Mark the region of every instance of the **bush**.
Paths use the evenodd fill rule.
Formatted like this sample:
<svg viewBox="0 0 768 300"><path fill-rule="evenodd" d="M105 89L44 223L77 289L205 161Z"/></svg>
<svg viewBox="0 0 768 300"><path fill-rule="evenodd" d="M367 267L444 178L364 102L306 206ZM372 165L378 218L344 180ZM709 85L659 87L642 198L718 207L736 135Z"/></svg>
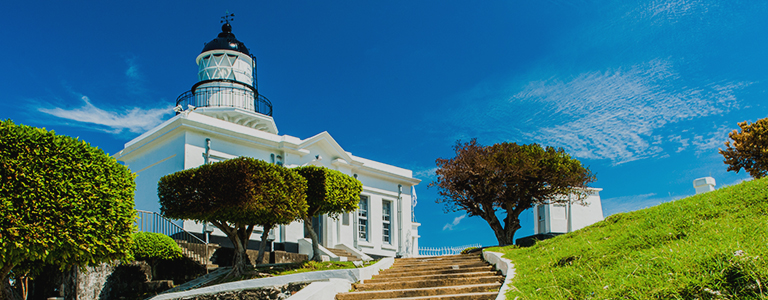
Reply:
<svg viewBox="0 0 768 300"><path fill-rule="evenodd" d="M461 251L461 254L468 254L474 250L477 249L479 249L479 247L469 247Z"/></svg>
<svg viewBox="0 0 768 300"><path fill-rule="evenodd" d="M148 260L163 259L167 260L179 258L182 256L182 251L178 244L171 238L163 234L147 232L138 232L133 235L133 244L131 248L131 252L136 260Z"/></svg>
<svg viewBox="0 0 768 300"><path fill-rule="evenodd" d="M60 135L44 129L14 124L11 120L0 121L0 278L6 281L11 269L17 274L33 272L45 263L62 269L74 266L92 265L117 259L124 259L128 253L135 215L133 198L135 186L133 176L127 168L99 149L79 139Z"/></svg>

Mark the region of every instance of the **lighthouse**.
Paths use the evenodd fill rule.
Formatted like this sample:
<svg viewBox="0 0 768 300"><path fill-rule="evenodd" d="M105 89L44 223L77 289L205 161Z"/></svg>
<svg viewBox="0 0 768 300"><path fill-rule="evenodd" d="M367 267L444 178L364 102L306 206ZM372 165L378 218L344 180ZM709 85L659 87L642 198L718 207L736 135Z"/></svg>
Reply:
<svg viewBox="0 0 768 300"><path fill-rule="evenodd" d="M197 81L190 90L180 95L176 101L176 114L190 110L230 122L277 134L277 129L272 117L272 102L259 93L256 74L256 60L244 43L238 40L233 33L229 15L223 17L221 31L216 38L205 44L201 52L196 59L198 67Z"/></svg>
<svg viewBox="0 0 768 300"><path fill-rule="evenodd" d="M175 228L174 237L182 235L189 237L189 243L198 244L213 243L225 248L233 246L224 233L195 220L168 220L158 213L161 209L157 196L158 182L163 176L184 170L239 157L250 157L290 168L311 165L320 166L341 172L357 179L363 184L358 211L337 215L320 215L313 219L323 254L333 260L404 256L418 256L419 224L414 221L411 193L404 193L420 183L411 170L364 158L345 150L328 132L319 130L317 134L303 138L278 133L272 113L272 103L261 94L257 81L255 52L236 38L229 15L222 19L221 31L200 50L190 50L197 65L196 82L176 99L174 116L126 143L123 149L113 156L131 169L136 174L135 209L141 213L139 230L150 231L160 228ZM271 228L255 227L248 247L257 247L262 243L260 234L269 229L269 244L272 250L312 255L312 242L305 238L303 222L299 221ZM349 252L351 256L337 255L340 249Z"/></svg>

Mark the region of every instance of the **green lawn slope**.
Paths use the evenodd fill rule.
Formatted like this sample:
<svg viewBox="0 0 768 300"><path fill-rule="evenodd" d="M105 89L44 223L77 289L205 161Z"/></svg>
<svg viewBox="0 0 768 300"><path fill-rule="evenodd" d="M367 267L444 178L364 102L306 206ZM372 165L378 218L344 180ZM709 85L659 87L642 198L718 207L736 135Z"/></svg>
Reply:
<svg viewBox="0 0 768 300"><path fill-rule="evenodd" d="M768 263L768 178L752 181L633 212L613 215L603 221L578 231L540 242L529 248L504 247L487 250L501 252L514 263L517 272L506 299L768 299Z"/></svg>

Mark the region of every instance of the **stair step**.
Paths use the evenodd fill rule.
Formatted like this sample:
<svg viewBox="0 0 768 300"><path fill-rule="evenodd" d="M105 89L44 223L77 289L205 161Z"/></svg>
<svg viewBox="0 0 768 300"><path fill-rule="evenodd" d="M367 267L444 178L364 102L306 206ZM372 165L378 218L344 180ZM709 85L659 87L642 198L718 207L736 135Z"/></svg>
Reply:
<svg viewBox="0 0 768 300"><path fill-rule="evenodd" d="M355 291L389 290L434 287L456 286L477 284L496 283L502 282L498 276L486 276L484 277L452 278L444 279L433 279L400 281L398 282L382 282L370 283L354 284Z"/></svg>
<svg viewBox="0 0 768 300"><path fill-rule="evenodd" d="M336 299L339 300L353 300L374 299L391 298L414 297L432 296L458 294L477 293L488 292L494 290L498 291L502 284L497 282L495 283L490 283L454 286L429 287L423 288L417 288L377 291L360 291L337 294Z"/></svg>
<svg viewBox="0 0 768 300"><path fill-rule="evenodd" d="M408 264L421 263L432 262L451 261L462 260L481 259L479 255L463 255L459 256L446 256L428 257L410 258L406 258L398 259L397 264Z"/></svg>
<svg viewBox="0 0 768 300"><path fill-rule="evenodd" d="M468 273L486 271L493 271L493 266L485 266L483 267L477 267L462 269L452 269L436 270L432 270L413 272L396 272L392 271L388 273L381 273L375 277L377 278L398 277L409 276L437 275L457 274L464 273Z"/></svg>
<svg viewBox="0 0 768 300"><path fill-rule="evenodd" d="M349 261L360 261L361 259L352 254L347 251L342 249L332 248L327 248L330 252L337 256L342 257L346 257L348 262Z"/></svg>
<svg viewBox="0 0 768 300"><path fill-rule="evenodd" d="M475 262L477 263L436 266L418 268L400 267L394 268L390 268L386 270L383 270L378 274L410 273L424 272L435 271L447 271L466 270L475 268L479 268L488 267L488 264L483 262Z"/></svg>
<svg viewBox="0 0 768 300"><path fill-rule="evenodd" d="M450 263L442 264L422 265L414 266L408 265L398 266L394 266L387 270L396 270L419 271L433 270L446 269L452 269L457 267L460 269L472 267L484 266L489 265L485 262L481 261L473 261L469 262Z"/></svg>
<svg viewBox="0 0 768 300"><path fill-rule="evenodd" d="M498 296L498 292L484 292L480 293L468 293L460 294L444 295L426 296L414 297L398 298L376 299L377 300L494 300Z"/></svg>
<svg viewBox="0 0 768 300"><path fill-rule="evenodd" d="M401 258L397 260L401 261L422 260L427 259L431 259L440 258L444 259L449 258L460 258L470 256L475 256L477 255L463 254L456 254L458 255L453 255L435 256L421 257Z"/></svg>
<svg viewBox="0 0 768 300"><path fill-rule="evenodd" d="M485 261L478 259L466 259L462 260L437 261L415 262L397 263L392 266L398 268L402 267L413 268L418 268L432 266L452 265L461 264L485 263Z"/></svg>
<svg viewBox="0 0 768 300"><path fill-rule="evenodd" d="M386 277L382 277L376 276L371 279L365 280L364 283L376 283L398 281L423 280L453 279L454 278L482 277L493 276L498 276L497 272L493 271L484 271L480 272L457 273L449 274L435 274L416 276L408 276Z"/></svg>

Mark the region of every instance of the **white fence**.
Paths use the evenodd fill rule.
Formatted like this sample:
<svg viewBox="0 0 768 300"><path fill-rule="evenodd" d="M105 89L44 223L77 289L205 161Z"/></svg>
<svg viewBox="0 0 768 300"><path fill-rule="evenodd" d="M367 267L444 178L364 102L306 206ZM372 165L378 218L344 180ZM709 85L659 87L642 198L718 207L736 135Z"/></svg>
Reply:
<svg viewBox="0 0 768 300"><path fill-rule="evenodd" d="M475 248L483 247L479 244L472 244L468 245L452 247L419 247L419 256L436 256L455 255L460 254L462 250L472 247L477 247Z"/></svg>

